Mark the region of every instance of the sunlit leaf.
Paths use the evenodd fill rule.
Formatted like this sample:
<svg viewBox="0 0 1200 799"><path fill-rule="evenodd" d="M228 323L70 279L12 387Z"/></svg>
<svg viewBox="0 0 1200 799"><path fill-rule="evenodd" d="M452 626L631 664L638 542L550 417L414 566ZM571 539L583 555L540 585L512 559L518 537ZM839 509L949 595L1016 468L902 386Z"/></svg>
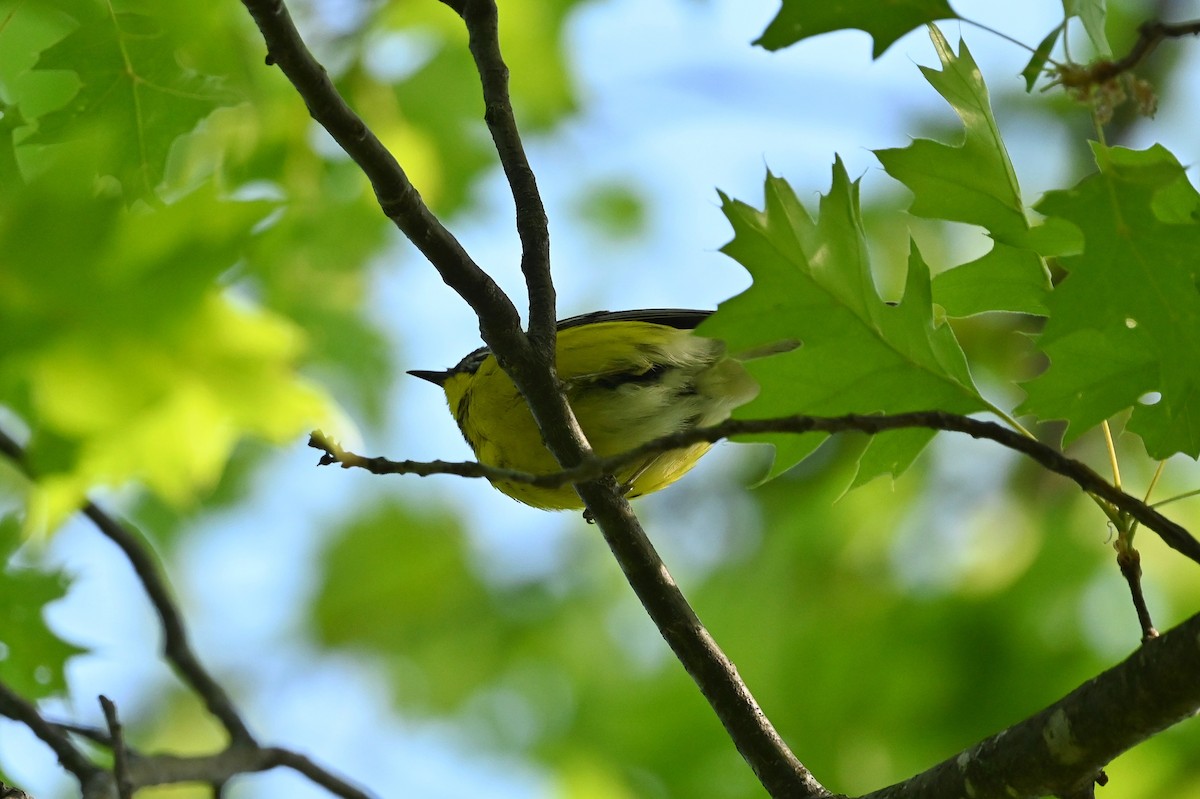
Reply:
<svg viewBox="0 0 1200 799"><path fill-rule="evenodd" d="M899 38L922 25L945 19L954 19L958 17L945 0L856 0L834 3L815 3L804 0L782 0L782 7L760 38L753 43L770 50L778 50L810 37L842 29L860 29L871 35L874 42L873 57L878 58Z"/></svg>
<svg viewBox="0 0 1200 799"><path fill-rule="evenodd" d="M235 263L251 231L269 209L268 203L225 202L210 190L197 192L159 210L126 210L118 199L99 201L79 195L54 172L29 187L15 212L0 219L0 244L7 254L5 271L0 274L0 314L12 324L13 334L0 339L0 402L23 413L34 432L30 455L39 471L28 522L36 530L54 526L77 506L91 487L139 480L174 503L186 502L215 482L235 443L246 435L281 441L330 418L330 407L320 392L293 372L304 338L294 326L221 290L213 280Z"/></svg>
<svg viewBox="0 0 1200 799"><path fill-rule="evenodd" d="M102 4L88 0L55 0L57 5L72 14L77 27L60 41L43 51L33 68L38 71L74 73L79 83L78 91L65 106L38 118L36 133L25 144L57 143L102 134L109 144L99 152L98 173L117 177L129 199L151 196L163 177L169 150L174 141L219 106L237 99L216 78L182 66L176 52L178 44L171 35L176 21L163 16L181 12L141 0Z"/></svg>
<svg viewBox="0 0 1200 799"><path fill-rule="evenodd" d="M722 250L743 265L755 280L750 289L725 303L702 329L726 341L732 352L747 351L779 341L800 341L802 346L790 352L750 362L747 366L761 385L760 397L737 411L738 416L759 418L798 414L830 415L904 411L938 408L966 413L989 408L973 384L966 362L950 328L934 321L928 267L913 247L903 299L893 307L881 300L874 286L861 226L857 183L850 181L840 160L834 165L832 191L821 198L819 219L813 220L784 180L771 176L766 180L766 208L761 211L723 196L724 210L734 228L735 238ZM876 469L900 473L926 442L904 434L881 435L873 445L887 448L887 457L867 459L862 481L872 478ZM777 459L772 474L782 472L796 463ZM812 447L802 444L800 455Z"/></svg>
<svg viewBox="0 0 1200 799"><path fill-rule="evenodd" d="M934 297L951 316L963 316L990 310L1044 313L1044 297L1049 288L1048 276L1040 257L1066 248L1061 230L1044 232L1045 226L1030 229L1018 183L992 110L988 92L980 71L964 43L956 55L940 31L931 27L931 35L943 69L921 68L926 78L952 107L964 125L964 141L958 147L920 138L904 148L875 151L886 171L913 191L914 199L910 211L916 215L977 225L985 228L997 243L991 253L977 261L946 272L934 283Z"/></svg>
<svg viewBox="0 0 1200 799"><path fill-rule="evenodd" d="M1129 429L1141 435L1151 456L1162 459L1179 452L1200 456L1200 291L1197 287L1196 254L1200 249L1200 198L1175 157L1161 146L1137 151L1093 145L1099 170L1071 189L1047 193L1037 210L1077 225L1085 240L1084 254L1060 261L1070 274L1047 299L1051 314L1039 344L1052 362L1045 374L1027 385L1029 396L1023 408L1042 417L1068 419L1072 437L1125 408L1134 407ZM1135 401L1151 391L1160 398L1148 404Z"/></svg>

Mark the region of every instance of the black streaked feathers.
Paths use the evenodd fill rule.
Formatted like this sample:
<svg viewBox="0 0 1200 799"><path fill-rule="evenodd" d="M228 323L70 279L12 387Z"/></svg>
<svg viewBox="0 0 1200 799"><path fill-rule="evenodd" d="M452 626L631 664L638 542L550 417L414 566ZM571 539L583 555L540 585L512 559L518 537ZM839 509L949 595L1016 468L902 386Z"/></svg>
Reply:
<svg viewBox="0 0 1200 799"><path fill-rule="evenodd" d="M596 311L567 318L557 323L557 329L561 330L601 322L635 321L661 325L683 330L692 330L714 312L710 310L684 309L637 309L618 311ZM408 373L439 385L451 374L477 371L491 351L485 346L471 352L452 368L443 372L413 370Z"/></svg>

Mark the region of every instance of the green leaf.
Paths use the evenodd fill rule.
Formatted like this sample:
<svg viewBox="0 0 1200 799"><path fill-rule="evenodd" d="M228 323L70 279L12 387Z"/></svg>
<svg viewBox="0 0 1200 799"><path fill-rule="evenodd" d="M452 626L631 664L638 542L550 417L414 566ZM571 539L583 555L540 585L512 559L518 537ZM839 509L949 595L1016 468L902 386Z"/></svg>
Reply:
<svg viewBox="0 0 1200 799"><path fill-rule="evenodd" d="M446 511L414 511L396 502L389 502L362 513L344 526L321 558L322 577L309 615L316 638L322 645L378 655L392 670L395 700L404 707L424 712L455 710L512 667L513 660L528 662L533 655L526 639L528 629L545 611L531 611L520 590L509 591L501 603L482 583L471 567L469 546L459 520ZM555 648L562 642L550 640Z"/></svg>
<svg viewBox="0 0 1200 799"><path fill-rule="evenodd" d="M1024 237L1029 227L1017 181L991 108L987 89L979 69L964 43L960 43L960 54L955 55L948 42L936 28L931 28L931 37L943 67L941 71L926 67L920 68L927 80L952 107L963 123L965 135L962 145L952 146L926 139L916 140L906 148L878 150L876 154L888 174L906 185L915 194L911 212L920 216L981 225L999 240L1011 243Z"/></svg>
<svg viewBox="0 0 1200 799"><path fill-rule="evenodd" d="M965 133L962 145L952 146L922 138L904 148L875 151L888 174L906 185L915 196L910 212L919 216L978 225L986 229L998 244L985 258L949 271L934 285L940 290L935 299L953 316L999 310L1041 313L1044 294L1049 290L1049 278L1036 250L1048 245L1061 246L1056 237L1047 237L1029 225L1017 180L992 111L988 92L980 70L963 42L957 56L936 26L929 32L944 69L921 68L929 83L946 99L962 121ZM1003 292L995 292L988 285L994 281L1005 287ZM948 288L949 297L939 293Z"/></svg>
<svg viewBox="0 0 1200 799"><path fill-rule="evenodd" d="M45 572L9 564L0 574L5 589L0 592L0 681L22 696L33 699L66 693L64 668L68 658L85 650L63 641L46 625L43 610L46 605L63 597L68 583L67 575L60 571ZM21 541L20 524L11 516L0 518L0 563L9 562Z"/></svg>
<svg viewBox="0 0 1200 799"><path fill-rule="evenodd" d="M90 488L139 480L173 503L186 503L215 482L234 445L245 435L279 442L331 420L332 409L323 395L293 372L303 341L299 330L283 319L235 299L214 281L238 260L251 231L270 209L270 204L223 201L208 187L161 209L127 210L118 198L98 199L76 193L69 162L30 184L10 213L0 218L0 248L7 256L0 278L0 314L11 333L0 338L0 402L20 413L33 432L29 453L38 474L27 520L32 529L52 528L79 505Z"/></svg>
<svg viewBox="0 0 1200 799"><path fill-rule="evenodd" d="M129 201L151 196L163 177L170 146L218 106L232 103L236 98L222 87L217 79L181 66L174 29L180 10L141 0L129 0L103 5L87 0L59 0L58 4L71 13L78 25L70 34L42 52L33 69L43 72L68 71L77 75L79 90L65 106L39 117L36 133L25 144L54 144L102 134L108 145L99 150L98 173L117 177Z"/></svg>
<svg viewBox="0 0 1200 799"><path fill-rule="evenodd" d="M796 414L890 413L937 408L965 414L990 408L974 386L962 353L950 328L934 321L928 267L913 247L903 300L893 307L880 299L872 279L858 203L858 183L850 181L840 160L834 164L832 191L821 199L819 220L814 222L785 181L768 175L763 212L721 195L736 237L722 250L746 267L755 281L749 290L723 304L702 330L726 341L732 353L748 351L783 340L801 340L802 346L790 352L749 362L747 366L762 386L759 397L736 413L743 418L763 418ZM867 461L866 480L879 471L901 472L927 442L916 437L895 437L881 458ZM795 453L803 458L821 439L810 435ZM779 450L773 475L793 466L797 456L780 461Z"/></svg>
<svg viewBox="0 0 1200 799"><path fill-rule="evenodd" d="M1200 456L1200 292L1197 281L1196 254L1200 249L1200 197L1173 155L1160 146L1138 151L1093 145L1099 170L1070 190L1049 192L1037 207L1042 213L1068 221L1079 228L1085 241L1083 254L1061 260L1069 275L1047 299L1051 314L1039 344L1051 361L1047 372L1027 385L1029 396L1022 408L1043 418L1066 418L1074 436L1125 408L1134 407L1128 429L1141 435L1151 456L1162 459L1179 452ZM1162 395L1154 404L1142 404L1136 400L1149 391Z"/></svg>
<svg viewBox="0 0 1200 799"><path fill-rule="evenodd" d="M810 37L842 29L860 29L871 35L874 42L873 57L878 58L898 39L917 27L942 19L958 19L957 15L945 0L853 0L835 3L816 3L805 0L782 0L782 7L762 35L753 43L769 50L778 50Z"/></svg>
<svg viewBox="0 0 1200 799"><path fill-rule="evenodd" d="M952 317L965 317L987 312L1000 311L1038 315L1046 315L1045 298L1047 294L1047 282L1045 265L1036 253L996 242L991 250L979 259L959 266L935 276L932 284L935 301Z"/></svg>
<svg viewBox="0 0 1200 799"><path fill-rule="evenodd" d="M1028 396L1022 407L1030 409L1041 417L1069 420L1063 443L1068 444L1121 409L1130 407L1156 384L1158 365L1152 355L1142 349L1141 342L1130 336L1109 336L1098 330L1081 329L1066 335L1049 350L1053 367L1040 377L1025 386Z"/></svg>
<svg viewBox="0 0 1200 799"><path fill-rule="evenodd" d="M1026 79L1027 92L1031 92L1038 79L1044 72L1047 61L1065 27L1065 22L1054 28L1040 43L1033 53L1030 60L1020 74Z"/></svg>
<svg viewBox="0 0 1200 799"><path fill-rule="evenodd" d="M486 593L471 572L465 558L463 532L456 519L446 514L415 513L394 502L365 513L346 526L324 554L322 580L310 615L317 640L327 647L349 647L390 657L415 658L435 682L432 686L423 680L406 686L397 680L398 699L407 706L451 708L496 670L497 628L491 621Z"/></svg>
<svg viewBox="0 0 1200 799"><path fill-rule="evenodd" d="M861 487L879 476L889 475L894 478L904 473L933 438L936 431L917 428L913 429L888 431L871 437L858 462L858 468L849 488Z"/></svg>
<svg viewBox="0 0 1200 799"><path fill-rule="evenodd" d="M1067 18L1078 17L1082 22L1086 32L1099 57L1104 58L1111 57L1112 53L1111 47L1107 39L1105 28L1106 12L1106 0L1063 0L1064 13Z"/></svg>

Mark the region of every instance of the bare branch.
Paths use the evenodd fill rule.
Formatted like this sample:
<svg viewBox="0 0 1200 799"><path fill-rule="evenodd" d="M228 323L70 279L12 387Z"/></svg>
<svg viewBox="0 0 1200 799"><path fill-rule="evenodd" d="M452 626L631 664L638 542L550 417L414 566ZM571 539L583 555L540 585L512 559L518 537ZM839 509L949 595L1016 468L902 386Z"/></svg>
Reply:
<svg viewBox="0 0 1200 799"><path fill-rule="evenodd" d="M304 756L284 748L252 745L233 745L214 755L184 757L166 754L145 756L134 753L130 760L130 774L138 787L196 782L220 785L239 775L267 771L282 766L297 772L336 796L346 799L372 799L371 795L320 767Z"/></svg>
<svg viewBox="0 0 1200 799"><path fill-rule="evenodd" d="M113 771L118 799L131 799L135 789L128 770L128 751L125 743L123 731L115 705L110 699L102 695L99 700L107 725L111 742L111 748L114 760Z"/></svg>
<svg viewBox="0 0 1200 799"><path fill-rule="evenodd" d="M242 0L263 35L269 53L268 62L278 65L303 99L313 119L322 125L364 172L370 181L383 211L435 267L444 281L462 297L480 317L485 341L502 350L519 347L523 338L516 309L496 284L471 258L456 239L431 212L395 158L338 93L324 69L315 59L301 38L283 0Z"/></svg>
<svg viewBox="0 0 1200 799"><path fill-rule="evenodd" d="M46 721L35 708L0 681L0 714L24 724L55 752L62 766L78 778L87 799L125 799L144 787L197 782L221 785L235 776L283 767L290 768L342 799L373 799L370 795L314 763L303 755L281 747L262 747L251 742L234 744L213 755L183 756L164 754L146 756L125 746L115 707L106 697L100 697L109 730L108 734L92 728L77 728ZM80 752L69 739L67 731L78 733L113 749L116 780ZM17 797L24 794L17 792L10 795Z"/></svg>
<svg viewBox="0 0 1200 799"><path fill-rule="evenodd" d="M669 646L704 695L736 747L771 797L778 799L815 799L831 796L787 746L740 677L735 666L711 636L674 581L624 497L618 494L615 481L610 477L602 483L591 482L576 486L632 588Z"/></svg>
<svg viewBox="0 0 1200 799"><path fill-rule="evenodd" d="M95 526L121 550L134 569L159 617L164 636L163 647L164 656L175 668L182 680L198 694L213 717L218 718L234 742L252 742L253 738L228 695L202 665L191 646L182 616L175 604L170 591L147 542L132 530L119 522L89 501L82 510ZM7 456L31 479L37 479L28 466L23 448L4 432L0 430L0 451Z"/></svg>
<svg viewBox="0 0 1200 799"><path fill-rule="evenodd" d="M76 777L85 794L95 791L96 786L106 781L108 776L104 770L90 760L76 748L65 733L42 717L34 705L15 693L4 683L0 681L0 714L24 724L53 751L64 768Z"/></svg>
<svg viewBox="0 0 1200 799"><path fill-rule="evenodd" d="M481 78L485 108L485 118L513 196L516 213L516 228L522 244L521 268L525 277L529 300L529 337L535 349L545 362L553 364L556 332L555 289L551 279L548 222L534 174L523 148L509 93L509 72L500 51L498 13L495 0L467 0L460 11L469 33L469 46Z"/></svg>
<svg viewBox="0 0 1200 799"><path fill-rule="evenodd" d="M175 668L180 677L201 699L210 713L222 724L234 742L251 743L254 739L226 691L211 675L201 663L191 646L182 615L175 604L165 579L147 543L131 529L123 525L89 501L84 507L83 512L95 526L121 550L134 569L159 617L164 636L163 655Z"/></svg>
<svg viewBox="0 0 1200 799"><path fill-rule="evenodd" d="M448 474L530 484L541 487L554 487L617 472L621 467L652 454L685 447L700 442L715 442L732 436L768 433L836 433L854 431L875 434L890 430L918 427L964 433L978 439L988 439L1025 455L1049 470L1071 479L1084 490L1104 500L1155 532L1170 546L1200 564L1200 543L1185 529L1139 499L1124 492L1107 482L1088 466L1043 443L998 424L940 411L925 411L890 415L849 415L837 417L795 416L758 420L729 420L717 425L684 431L649 442L633 450L609 457L588 459L575 467L550 474L540 475L491 468L475 463L451 463L395 462L380 458L365 458L345 452L316 437L309 443L327 452L321 464L335 463L367 469L375 473Z"/></svg>
<svg viewBox="0 0 1200 799"><path fill-rule="evenodd" d="M1200 35L1200 20L1177 23L1166 23L1152 19L1139 26L1139 37L1127 54L1118 60L1100 60L1087 65L1063 65L1057 69L1059 81L1067 88L1076 89L1101 85L1135 68L1156 49L1164 39Z"/></svg>
<svg viewBox="0 0 1200 799"><path fill-rule="evenodd" d="M372 799L370 795L322 768L303 755L283 748L275 747L264 750L264 754L273 765L287 767L306 777L313 782L325 788L333 794L346 799Z"/></svg>

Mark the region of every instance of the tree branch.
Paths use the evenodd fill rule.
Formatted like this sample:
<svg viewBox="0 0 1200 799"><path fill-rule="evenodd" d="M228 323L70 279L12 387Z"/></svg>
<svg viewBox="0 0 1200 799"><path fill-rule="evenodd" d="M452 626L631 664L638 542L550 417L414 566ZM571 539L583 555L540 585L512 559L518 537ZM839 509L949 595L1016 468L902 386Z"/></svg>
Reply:
<svg viewBox="0 0 1200 799"><path fill-rule="evenodd" d="M310 445L325 451L320 464L340 463L344 468L357 467L381 474L387 473L429 475L442 473L512 482L522 482L541 487L555 487L617 472L622 467L650 455L703 442L715 442L732 436L771 433L838 433L852 431L874 434L896 429L923 428L964 433L978 439L988 439L1025 455L1049 470L1071 479L1084 490L1104 500L1155 532L1170 546L1200 564L1200 542L1185 529L1139 499L1126 493L1107 482L1088 466L1043 443L995 423L939 411L924 411L889 415L849 415L837 417L795 416L758 420L731 419L717 425L689 430L660 438L624 453L604 458L593 457L572 468L545 475L538 475L489 467L476 463L392 461L382 458L365 458L345 451L318 435L310 439Z"/></svg>
<svg viewBox="0 0 1200 799"><path fill-rule="evenodd" d="M619 494L615 480L609 476L602 483L588 482L576 487L639 600L682 665L700 689L741 755L773 799L815 799L832 796L789 749L740 677L735 666L711 636L678 587L624 497Z"/></svg>
<svg viewBox="0 0 1200 799"><path fill-rule="evenodd" d="M1138 28L1139 37L1126 55L1116 60L1100 60L1087 65L1063 65L1058 68L1058 80L1067 88L1077 89L1103 84L1136 67L1157 48L1164 39L1200 35L1200 20L1177 23L1166 23L1152 19L1144 23Z"/></svg>
<svg viewBox="0 0 1200 799"><path fill-rule="evenodd" d="M77 779L85 795L96 790L97 786L108 780L107 773L78 750L65 733L41 716L34 705L15 693L4 683L0 681L0 714L25 725L55 753L61 765Z"/></svg>
<svg viewBox="0 0 1200 799"><path fill-rule="evenodd" d="M554 295L549 273L543 210L513 122L505 69L497 46L493 4L486 2L447 3L467 19L474 55L480 67L487 107L486 117L514 191L524 252L522 265L530 288L531 338L526 338L512 322L515 312L506 298L492 302L498 290L426 209L398 165L345 103L305 47L280 0L243 0L261 29L272 57L298 89L312 114L369 174L385 211L424 252L448 284L467 300L478 314L483 337L526 400L553 456L566 468L580 464L592 454L553 373ZM826 795L779 738L728 660L702 626L676 586L611 477L576 485L629 581L663 635L711 703L737 745L774 797L806 797ZM421 245L429 240L440 243L435 247Z"/></svg>
<svg viewBox="0 0 1200 799"><path fill-rule="evenodd" d="M129 768L132 779L139 788L143 787L193 782L215 784L222 784L239 775L266 771L279 767L290 768L336 796L346 799L372 799L370 794L318 766L304 756L290 750L278 747L262 747L255 745L233 745L218 753L204 756L142 755L134 753L131 757Z"/></svg>
<svg viewBox="0 0 1200 799"><path fill-rule="evenodd" d="M472 51L480 68L487 108L486 117L514 193L523 248L522 265L530 291L530 339L513 329L511 303L490 302L499 290L458 247L421 247L447 283L469 302L478 315L484 339L526 399L554 457L567 468L581 463L592 453L553 375L554 297L548 266L548 238L535 184L519 142L507 92L507 77L496 39L495 10L493 3L470 0L450 7L461 10L470 30ZM611 477L576 486L637 595L712 705L738 746L774 797L818 796L824 794L781 741L722 652L700 624L654 550ZM263 32L270 54L300 91L312 113L365 169L377 161L386 169L377 177L368 172L385 211L419 247L431 235L439 242L449 237L424 206L390 154L384 159L381 146L339 97L323 71L307 51L279 0L243 0ZM361 161L351 147L366 140L373 144ZM796 793L797 784L811 784L817 790Z"/></svg>
<svg viewBox="0 0 1200 799"><path fill-rule="evenodd" d="M85 799L122 799L147 786L191 782L222 784L235 775L283 766L292 769L344 799L370 799L369 795L298 754L284 748L260 746L252 736L228 694L205 669L190 646L182 615L176 606L148 545L142 538L90 502L82 510L92 523L120 548L133 567L159 617L164 636L163 656L230 734L230 746L216 755L193 757L165 755L145 756L127 749L114 705L105 696L100 698L108 727L107 738L97 730L53 723L42 718L34 706L0 683L0 714L24 723L55 752L63 766L79 779ZM68 737L70 733L80 734L111 749L114 755L114 777L79 752ZM0 429L0 453L12 461L23 474L34 480L24 449L4 431Z"/></svg>
<svg viewBox="0 0 1200 799"><path fill-rule="evenodd" d="M1200 613L1161 636L1147 641L1126 660L1080 686L1065 697L1031 717L908 780L869 794L862 799L907 799L911 797L954 796L992 797L1091 796L1085 792L1113 758L1170 726L1198 713L1200 702Z"/></svg>
<svg viewBox="0 0 1200 799"><path fill-rule="evenodd" d="M254 739L228 694L200 662L191 646L182 614L175 605L170 591L154 557L143 539L89 501L82 511L96 527L120 549L132 566L158 615L163 632L163 654L182 679L201 699L210 713L221 723L235 743L252 743Z"/></svg>
<svg viewBox="0 0 1200 799"><path fill-rule="evenodd" d="M20 789L7 785L0 780L0 799L34 799Z"/></svg>
<svg viewBox="0 0 1200 799"><path fill-rule="evenodd" d="M516 309L494 281L471 258L456 239L431 212L395 158L338 93L327 73L307 48L282 0L242 0L263 35L268 51L268 62L278 65L305 102L310 114L362 169L370 181L383 211L438 271L443 280L461 296L480 317L484 339L493 347L520 349L524 339Z"/></svg>
<svg viewBox="0 0 1200 799"><path fill-rule="evenodd" d="M500 51L498 13L495 0L467 0L461 13L469 33L469 46L481 79L485 109L484 117L489 129L514 200L517 230L522 246L521 268L525 278L529 300L529 337L534 348L546 362L553 364L556 332L555 290L551 277L548 222L534 174L523 148L508 89L509 73Z"/></svg>
<svg viewBox="0 0 1200 799"><path fill-rule="evenodd" d="M83 508L84 515L120 549L132 566L159 618L163 633L163 653L168 662L172 664L180 677L202 700L209 711L223 726L234 742L252 742L253 738L228 695L200 662L191 646L182 616L171 597L171 593L147 544L143 539L89 501ZM27 462L24 450L15 440L0 429L0 452L7 456L30 479L36 479Z"/></svg>
<svg viewBox="0 0 1200 799"><path fill-rule="evenodd" d="M124 735L115 704L108 697L100 696L99 701L107 724L113 757L113 773L118 799L132 799L135 789L129 771L129 753L125 742Z"/></svg>

